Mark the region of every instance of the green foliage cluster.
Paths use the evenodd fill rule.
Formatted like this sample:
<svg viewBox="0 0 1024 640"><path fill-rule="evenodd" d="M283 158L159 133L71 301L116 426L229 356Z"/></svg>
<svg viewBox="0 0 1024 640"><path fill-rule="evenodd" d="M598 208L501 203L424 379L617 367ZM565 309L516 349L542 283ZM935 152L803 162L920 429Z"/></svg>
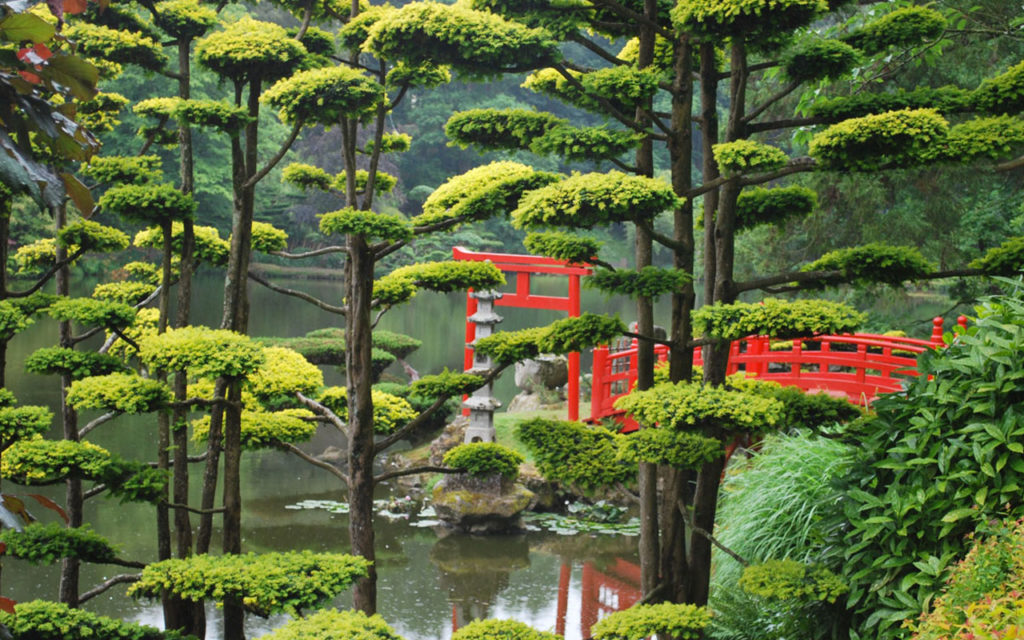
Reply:
<svg viewBox="0 0 1024 640"><path fill-rule="evenodd" d="M85 562L98 563L107 563L116 558L116 551L107 540L93 531L89 525L73 528L66 527L58 523L43 524L39 523L28 524L22 531L11 529L0 529L0 543L6 545L6 555L25 560L33 564L51 564L65 557L77 558Z"/></svg>
<svg viewBox="0 0 1024 640"><path fill-rule="evenodd" d="M919 376L911 379L905 394L883 396L874 403L875 418L852 424L849 433L859 452L848 478L846 515L850 525L845 541L844 574L852 589L848 600L860 629L874 632L881 638L896 637L901 620L917 616L938 593L954 561L966 552L965 535L990 518L1024 516L1021 489L1024 484L1024 428L1021 424L1021 389L1024 373L1019 354L1024 347L1024 303L1018 294L991 298L978 308L978 320L945 351L923 353L919 358Z"/></svg>
<svg viewBox="0 0 1024 640"><path fill-rule="evenodd" d="M56 301L48 307L47 312L54 318L61 321L73 321L84 327L111 328L121 328L131 325L135 318L136 310L125 303L97 300L90 298L65 298Z"/></svg>
<svg viewBox="0 0 1024 640"><path fill-rule="evenodd" d="M869 22L844 38L846 42L870 55L880 53L891 47L906 48L920 45L943 36L946 28L946 21L941 12L927 6L909 6L897 8Z"/></svg>
<svg viewBox="0 0 1024 640"><path fill-rule="evenodd" d="M542 69L529 75L522 86L535 92L555 98L585 110L604 112L606 108L598 98L603 99L618 111L632 113L637 106L641 105L657 91L660 72L654 68L641 70L626 66L604 68L585 73L571 71L570 74L578 84L571 82L555 69Z"/></svg>
<svg viewBox="0 0 1024 640"><path fill-rule="evenodd" d="M839 271L839 275L826 277L816 283L818 287L833 286L843 283L851 283L861 287L879 283L901 288L905 282L917 279L933 271L936 267L928 261L916 247L904 246L892 246L880 243L871 243L866 245L835 250L802 267L801 271L807 272L822 271Z"/></svg>
<svg viewBox="0 0 1024 640"><path fill-rule="evenodd" d="M294 124L302 122L317 123L329 127L340 122L341 118L363 118L372 114L384 98L383 87L360 71L346 66L333 66L316 69L309 69L281 79L260 96L261 101L279 110L280 117L285 123Z"/></svg>
<svg viewBox="0 0 1024 640"><path fill-rule="evenodd" d="M294 399L296 392L312 396L324 383L322 371L295 350L276 346L268 346L263 349L264 361L256 371L248 376L245 387L262 402L273 406Z"/></svg>
<svg viewBox="0 0 1024 640"><path fill-rule="evenodd" d="M98 283L93 291L93 297L100 300L118 302L133 306L137 305L154 293L156 285L142 282L126 281Z"/></svg>
<svg viewBox="0 0 1024 640"><path fill-rule="evenodd" d="M397 358L404 358L422 346L422 341L407 335L385 330L375 330L372 336L372 343L374 347L379 348L393 355ZM325 330L317 330L306 334L312 337L320 335L325 331L331 331L342 333L343 330L337 329L329 329Z"/></svg>
<svg viewBox="0 0 1024 640"><path fill-rule="evenodd" d="M863 92L852 95L818 99L809 107L811 115L833 122L885 112L904 110L918 110L924 108L932 108L943 114L951 114L974 110L975 100L971 91L952 86L936 87L921 86L909 91L901 88L881 93Z"/></svg>
<svg viewBox="0 0 1024 640"><path fill-rule="evenodd" d="M250 118L244 109L216 100L203 100L192 99L188 100L180 100L172 113L178 120L194 126L209 127L228 133L232 133L239 130L249 122Z"/></svg>
<svg viewBox="0 0 1024 640"><path fill-rule="evenodd" d="M380 147L381 154L392 153L399 153L408 151L411 146L412 138L409 134L401 133L384 133L381 138ZM373 154L376 147L375 141L370 140L367 144L366 149L366 154Z"/></svg>
<svg viewBox="0 0 1024 640"><path fill-rule="evenodd" d="M562 637L555 634L538 631L526 624L515 620L479 619L473 621L461 628L453 634L452 640L489 640L493 638L500 638L504 640L556 640Z"/></svg>
<svg viewBox="0 0 1024 640"><path fill-rule="evenodd" d="M776 147L748 139L743 139L730 142L715 144L712 149L720 172L725 176L732 176L757 171L770 171L784 167L788 161L788 157L784 151Z"/></svg>
<svg viewBox="0 0 1024 640"><path fill-rule="evenodd" d="M530 450L538 470L544 478L576 487L585 492L622 483L630 483L635 477L637 467L622 459L619 453L622 440L627 437L603 427L586 425L582 423L540 418L534 418L520 423L516 429L516 437Z"/></svg>
<svg viewBox="0 0 1024 640"><path fill-rule="evenodd" d="M185 194L170 184L146 185L127 184L113 187L101 196L99 203L101 207L127 219L145 224L158 225L193 218L197 204L189 194Z"/></svg>
<svg viewBox="0 0 1024 640"><path fill-rule="evenodd" d="M94 614L82 609L73 609L64 604L50 601L36 600L15 604L14 613L0 612L0 624L7 628L15 640L95 640L99 638L106 640L187 640L193 636L184 636L175 631L160 631L154 628Z"/></svg>
<svg viewBox="0 0 1024 640"><path fill-rule="evenodd" d="M625 324L618 318L585 312L578 317L563 318L550 324L540 336L536 344L541 353L558 353L579 352L603 344L608 344L626 332Z"/></svg>
<svg viewBox="0 0 1024 640"><path fill-rule="evenodd" d="M788 429L819 430L837 423L845 423L860 417L863 413L861 409L843 397L834 397L825 393L807 393L796 387L784 386L771 381L762 381L755 379L749 379L738 384L732 379L729 383L744 388L748 388L755 393L778 400L783 403L783 415L779 424Z"/></svg>
<svg viewBox="0 0 1024 640"><path fill-rule="evenodd" d="M331 553L315 553L308 551L214 556L204 554L182 559L170 559L148 565L142 572L141 579L130 587L128 593L137 597L159 597L164 589L184 599L199 602L209 599L222 603L228 600L238 601L247 610L263 617L277 613L300 614L302 610L316 607L333 598L367 573L369 561L361 557Z"/></svg>
<svg viewBox="0 0 1024 640"><path fill-rule="evenodd" d="M453 397L471 393L483 385L484 378L477 375L460 372L449 371L445 369L442 373L424 376L411 384L411 392L419 396L430 398Z"/></svg>
<svg viewBox="0 0 1024 640"><path fill-rule="evenodd" d="M526 165L505 161L481 166L449 179L430 194L423 205L423 212L411 220L415 225L430 225L454 219L469 221L490 217L497 211L509 211L518 203L524 192L540 188L558 180L558 175L546 172L539 172Z"/></svg>
<svg viewBox="0 0 1024 640"><path fill-rule="evenodd" d="M509 479L515 478L519 472L519 465L523 463L525 459L521 454L503 445L491 442L474 442L461 444L449 450L443 457L443 465L460 470L473 476L487 476L493 474L498 474Z"/></svg>
<svg viewBox="0 0 1024 640"><path fill-rule="evenodd" d="M160 119L172 117L177 107L180 103L182 99L175 97L156 97L142 100L133 105L132 109L137 115Z"/></svg>
<svg viewBox="0 0 1024 640"><path fill-rule="evenodd" d="M116 229L102 225L94 221L88 220L76 220L58 231L57 236L57 241L59 245L72 250L79 249L92 252L113 252L125 249L129 243L128 237L122 232Z"/></svg>
<svg viewBox="0 0 1024 640"><path fill-rule="evenodd" d="M0 340L8 340L16 334L25 329L33 323L33 319L26 314L9 300L4 300L0 302Z"/></svg>
<svg viewBox="0 0 1024 640"><path fill-rule="evenodd" d="M520 150L529 148L533 141L539 138L557 126L567 124L566 120L550 113L523 109L474 109L454 113L445 124L445 134L453 143L465 148L471 145L485 150L494 149Z"/></svg>
<svg viewBox="0 0 1024 640"><path fill-rule="evenodd" d="M389 305L407 301L419 288L440 292L447 292L469 289L488 289L505 284L504 274L490 262L458 261L453 260L415 264L400 267L374 282L374 297L378 304Z"/></svg>
<svg viewBox="0 0 1024 640"><path fill-rule="evenodd" d="M326 192L331 190L335 182L335 178L319 167L304 163L291 163L282 170L282 181L305 191L314 189Z"/></svg>
<svg viewBox="0 0 1024 640"><path fill-rule="evenodd" d="M243 410L241 417L242 445L246 450L256 450L279 446L283 443L297 443L309 441L315 433L317 426L316 422L305 419L314 417L312 412L302 409L285 409L280 411L271 412L254 410ZM198 442L205 442L209 436L210 419L208 415L192 422L193 430L193 439Z"/></svg>
<svg viewBox="0 0 1024 640"><path fill-rule="evenodd" d="M837 575L822 565L807 565L790 559L770 560L745 568L739 582L739 586L746 591L761 598L787 600L791 599L833 602L848 591L848 587Z"/></svg>
<svg viewBox="0 0 1024 640"><path fill-rule="evenodd" d="M478 338L473 344L474 351L478 354L490 357L499 364L510 364L535 357L541 353L538 342L545 334L547 329L543 327L535 327L516 331L502 331L483 338Z"/></svg>
<svg viewBox="0 0 1024 640"><path fill-rule="evenodd" d="M192 326L168 330L162 334L143 337L140 342L140 358L150 370L172 372L184 370L197 377L215 378L219 377L238 378L247 376L258 370L265 360L262 347L249 337L227 330L217 330L199 326Z"/></svg>
<svg viewBox="0 0 1024 640"><path fill-rule="evenodd" d="M194 225L195 245L194 256L199 260L215 266L224 266L227 262L229 247L228 242L221 238L216 228L208 226ZM152 228L138 232L133 240L134 246L143 247L161 248L163 243L162 233L159 228ZM183 248L184 230L183 224L175 221L172 225L171 241L173 250L180 254Z"/></svg>
<svg viewBox="0 0 1024 640"><path fill-rule="evenodd" d="M983 525L984 536L971 536L973 544L967 556L953 568L943 594L935 600L929 613L911 625L914 632L912 640L996 640L1000 638L1011 638L1024 630L1020 615L1024 604L1024 529L1020 521Z"/></svg>
<svg viewBox="0 0 1024 640"><path fill-rule="evenodd" d="M689 604L660 603L662 604L639 604L626 609L609 614L592 627L591 632L595 640L642 640L653 635L667 635L680 640L697 640L703 637L704 629L711 623L711 613L707 608Z"/></svg>
<svg viewBox="0 0 1024 640"><path fill-rule="evenodd" d="M981 270L987 274L1009 276L1024 270L1024 237L1017 236L1006 240L999 247L995 247L989 250L982 256L971 262L969 266Z"/></svg>
<svg viewBox="0 0 1024 640"><path fill-rule="evenodd" d="M92 443L66 440L53 441L37 438L18 441L6 450L0 463L0 475L19 484L30 485L41 485L52 484L70 477L76 477L105 484L110 492L124 501L155 501L160 499L163 488L167 482L167 474L162 470L150 468L146 464L127 461Z"/></svg>
<svg viewBox="0 0 1024 640"><path fill-rule="evenodd" d="M787 77L796 82L807 83L828 79L837 79L850 72L860 61L860 55L852 46L839 40L829 39L815 39L804 42L784 54L783 59L783 67Z"/></svg>
<svg viewBox="0 0 1024 640"><path fill-rule="evenodd" d="M284 28L274 24L245 17L228 25L224 30L212 33L197 42L195 52L198 62L215 73L237 82L247 82L254 79L271 80L288 76L304 64L308 55L301 43L288 36Z"/></svg>
<svg viewBox="0 0 1024 640"><path fill-rule="evenodd" d="M884 168L896 168L928 163L942 157L944 144L948 134L948 123L934 108L893 111L849 119L833 125L814 135L809 146L809 154L819 162L822 169L858 171L872 171Z"/></svg>
<svg viewBox="0 0 1024 640"><path fill-rule="evenodd" d="M680 291L692 278L690 274L683 270L647 266L639 270L622 270L598 269L584 281L584 286L598 289L606 293L626 296L630 298L642 297L656 299L662 295Z"/></svg>
<svg viewBox="0 0 1024 640"><path fill-rule="evenodd" d="M109 184L113 183L144 184L158 181L161 177L160 158L155 155L145 155L141 156L121 156L93 157L88 164L83 165L81 170L82 174L100 183Z"/></svg>
<svg viewBox="0 0 1024 640"><path fill-rule="evenodd" d="M407 399L377 389L371 389L371 401L373 405L373 411L374 431L379 434L389 434L404 426L419 415ZM330 387L322 391L318 399L322 404L330 409L342 420L347 420L348 416L347 407L347 389L343 387Z"/></svg>
<svg viewBox="0 0 1024 640"><path fill-rule="evenodd" d="M0 411L0 452L15 441L32 438L34 436L43 434L50 428L53 415L49 408L38 406L1 406ZM10 394L10 404L13 405L14 399L13 394Z"/></svg>
<svg viewBox="0 0 1024 640"><path fill-rule="evenodd" d="M1024 147L1024 121L1017 117L1004 115L992 117L978 118L959 123L949 129L945 152L948 159L965 163L980 160L991 160L1009 156Z"/></svg>
<svg viewBox="0 0 1024 640"><path fill-rule="evenodd" d="M544 67L560 58L555 41L545 32L505 20L496 14L426 1L408 4L396 11L385 13L370 29L365 49L387 60L431 60L434 64L450 65L469 75L488 77L503 73L515 73Z"/></svg>
<svg viewBox="0 0 1024 640"><path fill-rule="evenodd" d="M757 432L771 430L778 426L782 417L784 407L780 401L754 393L725 387L711 387L699 382L661 383L643 391L633 391L615 401L615 408L626 412L642 425L651 426L658 425L666 429L684 429L714 427L725 429Z"/></svg>
<svg viewBox="0 0 1024 640"><path fill-rule="evenodd" d="M317 66L330 64L330 56L335 53L335 39L333 35L315 26L309 26L299 40L310 55L310 64ZM297 27L292 27L287 29L289 36L296 37L299 31Z"/></svg>
<svg viewBox="0 0 1024 640"><path fill-rule="evenodd" d="M535 153L551 155L570 161L594 161L617 158L634 149L638 143L640 137L633 132L612 130L605 127L577 127L562 125L553 128L543 136L534 140L529 149Z"/></svg>
<svg viewBox="0 0 1024 640"><path fill-rule="evenodd" d="M203 5L197 0L166 0L160 4L154 16L154 23L163 31L174 38L184 40L190 40L200 37L217 25L217 12L211 7Z"/></svg>
<svg viewBox="0 0 1024 640"><path fill-rule="evenodd" d="M413 227L401 214L389 214L370 211L358 210L352 207L348 207L340 210L323 214L320 219L320 232L326 235L343 235L352 234L375 238L391 242L411 239L413 235Z"/></svg>
<svg viewBox="0 0 1024 640"><path fill-rule="evenodd" d="M92 99L79 102L78 106L77 121L88 130L94 133L104 133L114 130L121 122L117 116L129 102L127 98L117 93L100 92Z"/></svg>
<svg viewBox="0 0 1024 640"><path fill-rule="evenodd" d="M670 185L661 180L614 171L607 173L575 174L561 181L526 193L512 213L513 225L519 228L546 226L588 227L628 221L649 219L664 211L675 207L680 203Z"/></svg>
<svg viewBox="0 0 1024 640"><path fill-rule="evenodd" d="M817 205L817 194L814 190L798 185L771 188L757 187L746 189L739 195L736 205L736 230L746 230L765 224L778 225L792 218L799 218L809 215Z"/></svg>
<svg viewBox="0 0 1024 640"><path fill-rule="evenodd" d="M63 347L47 347L35 351L24 362L25 369L29 372L44 375L52 375L65 374L75 379L124 371L126 368L119 358L106 354L89 351L80 351Z"/></svg>
<svg viewBox="0 0 1024 640"><path fill-rule="evenodd" d="M1004 73L982 81L972 95L976 107L981 110L995 115L1006 113L1013 114L1020 113L1024 106L1024 61L1011 67Z"/></svg>
<svg viewBox="0 0 1024 640"><path fill-rule="evenodd" d="M380 615L367 616L363 611L352 610L342 611L326 609L300 619L293 619L269 634L260 636L259 640L402 640L402 637L391 628Z"/></svg>
<svg viewBox="0 0 1024 640"><path fill-rule="evenodd" d="M565 261L570 264L585 264L594 259L597 255L603 243L594 239L567 232L531 232L526 235L523 243L527 250L534 255L545 256Z"/></svg>
<svg viewBox="0 0 1024 640"><path fill-rule="evenodd" d="M14 260L19 274L28 274L52 267L56 261L56 241L51 238L45 238L19 246L14 255Z"/></svg>
<svg viewBox="0 0 1024 640"><path fill-rule="evenodd" d="M140 261L133 261L123 265L122 269L132 277L147 284L155 285L159 284L162 276L161 269L159 265L153 263Z"/></svg>
<svg viewBox="0 0 1024 640"><path fill-rule="evenodd" d="M425 376L420 380L427 380L427 389L415 389L411 386L399 383L382 382L374 385L373 390L389 394L407 400L417 414L420 414L433 405L437 397L428 395L426 390L433 391L443 389L451 391L456 385L449 386L446 381L435 388L433 379L437 376ZM447 401L424 422L417 433L432 433L445 426L450 415L459 409L461 405L461 393L457 393L449 397ZM450 373L454 376L471 375L454 372ZM443 377L448 374L447 370L438 376Z"/></svg>
<svg viewBox="0 0 1024 640"><path fill-rule="evenodd" d="M699 469L706 463L721 458L724 454L722 443L717 439L705 437L695 433L666 428L646 428L632 434L625 440L621 453L623 459L630 462L643 462L667 465L681 469Z"/></svg>
<svg viewBox="0 0 1024 640"><path fill-rule="evenodd" d="M864 315L845 304L822 300L796 300L790 301L768 298L760 303L736 303L725 305L719 303L701 308L693 314L694 329L697 334L730 341L752 335L767 335L780 339L826 334L836 334L854 331L865 319Z"/></svg>
<svg viewBox="0 0 1024 640"><path fill-rule="evenodd" d="M277 251L281 251L287 248L287 233L283 230L277 228L269 223L257 221L253 221L251 231L251 244L252 250L256 252L269 254Z"/></svg>
<svg viewBox="0 0 1024 640"><path fill-rule="evenodd" d="M119 30L85 22L76 22L67 26L63 33L78 44L80 54L89 57L116 64L134 64L150 70L162 70L168 61L160 45L151 38L139 32Z"/></svg>

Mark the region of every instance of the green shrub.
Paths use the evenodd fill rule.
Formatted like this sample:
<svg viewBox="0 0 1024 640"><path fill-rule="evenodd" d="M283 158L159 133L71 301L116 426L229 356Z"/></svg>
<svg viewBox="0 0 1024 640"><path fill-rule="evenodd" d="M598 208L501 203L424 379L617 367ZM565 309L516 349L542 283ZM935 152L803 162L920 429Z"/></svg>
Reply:
<svg viewBox="0 0 1024 640"><path fill-rule="evenodd" d="M455 632L452 636L452 640L488 640L500 638L502 640L557 640L562 637L551 633L538 631L521 622L512 620L503 620L487 619L485 620L475 620Z"/></svg>
<svg viewBox="0 0 1024 640"><path fill-rule="evenodd" d="M600 426L590 426L582 423L540 418L534 418L520 423L516 429L516 436L529 450L541 475L546 479L575 487L586 493L599 488L613 486L620 483L628 483L635 479L637 466L623 460L619 453L625 436Z"/></svg>
<svg viewBox="0 0 1024 640"><path fill-rule="evenodd" d="M116 558L115 550L106 539L94 532L89 525L70 529L58 523L41 524L33 523L28 525L21 531L10 529L0 529L0 542L6 545L6 555L28 561L33 564L51 564L65 557L77 558L85 562L100 563L107 563Z"/></svg>
<svg viewBox="0 0 1024 640"><path fill-rule="evenodd" d="M98 615L79 609L71 609L67 605L55 602L37 600L15 604L13 614L0 611L0 624L6 627L15 640L187 640L193 636L184 636L174 631L160 631L154 628Z"/></svg>
<svg viewBox="0 0 1024 640"><path fill-rule="evenodd" d="M643 640L653 635L668 635L679 640L697 640L703 636L703 631L711 621L711 612L705 607L700 607L690 604L661 603L663 604L639 604L629 608L609 614L592 627L591 632L595 640Z"/></svg>
<svg viewBox="0 0 1024 640"><path fill-rule="evenodd" d="M403 640L379 615L368 616L360 611L321 610L304 618L292 620L269 634L260 636L259 640Z"/></svg>
<svg viewBox="0 0 1024 640"><path fill-rule="evenodd" d="M517 477L519 471L519 465L524 461L524 457L517 452L497 443L479 442L460 444L449 451L443 456L443 462L446 466L461 470L474 476L484 476L497 473L509 479Z"/></svg>

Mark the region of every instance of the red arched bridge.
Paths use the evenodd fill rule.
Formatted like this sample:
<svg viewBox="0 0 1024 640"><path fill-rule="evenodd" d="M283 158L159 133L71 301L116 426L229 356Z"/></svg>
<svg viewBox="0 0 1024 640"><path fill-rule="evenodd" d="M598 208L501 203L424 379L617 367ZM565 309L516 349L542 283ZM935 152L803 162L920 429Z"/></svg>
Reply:
<svg viewBox="0 0 1024 640"><path fill-rule="evenodd" d="M768 336L751 336L732 342L727 374L743 371L752 376L809 391L842 396L861 406L868 406L879 394L901 390L906 377L917 375L917 356L923 351L943 346L943 318L935 317L929 340L874 334L823 335L781 342ZM515 292L498 301L497 305L561 310L574 317L580 314L580 278L591 273L589 268L542 257L467 251L456 246L453 253L456 260L491 261L509 276L515 275ZM599 347L593 350L590 421L623 417L614 407L615 400L628 393L635 383L637 371L636 340L617 347ZM568 278L568 291L566 297L534 295L530 288L532 275L559 275ZM569 354L568 418L579 419L579 354ZM475 325L467 321L467 369L471 364ZM656 344L655 352L659 361L667 360L669 347ZM475 299L468 298L467 319L476 311ZM700 348L694 351L694 363L699 366L702 362ZM963 326L967 319L960 317L959 322Z"/></svg>

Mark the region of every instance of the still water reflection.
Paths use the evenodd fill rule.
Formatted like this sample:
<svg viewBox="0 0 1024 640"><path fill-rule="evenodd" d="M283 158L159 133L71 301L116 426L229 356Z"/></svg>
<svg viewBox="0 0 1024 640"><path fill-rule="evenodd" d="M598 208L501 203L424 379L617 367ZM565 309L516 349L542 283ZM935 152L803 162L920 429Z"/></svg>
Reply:
<svg viewBox="0 0 1024 640"><path fill-rule="evenodd" d="M445 639L470 620L486 617L511 618L576 639L589 637L589 627L605 612L629 606L638 596L638 574L635 564L636 541L634 537L585 534L570 536L538 531L508 536L484 537L453 535L409 521L380 518L376 522L381 614L408 640ZM305 548L321 551L347 552L347 515L318 510L286 509L305 500L344 500L338 479L280 451L249 453L243 462L244 550L259 552ZM386 316L380 327L419 337L425 345L409 358L411 366L423 372L460 368L464 335L464 296L420 295L411 306ZM147 561L154 560L153 508L96 498L88 503L86 518L98 532L115 542L124 558ZM253 335L297 336L320 327L340 325L337 317L257 288L253 293L251 324ZM56 409L58 383L53 379L24 373L21 363L35 349L53 344L56 331L52 322L41 321L11 344L8 373L9 385L23 403L46 404ZM93 441L123 455L138 459L154 458L153 417L122 418L90 434ZM2 594L20 600L57 597L57 570L6 559ZM160 611L150 602L127 599L121 586L86 604L88 610L160 626ZM197 322L215 325L219 319L220 279L202 280L196 290ZM556 320L558 314L506 309L504 330ZM118 568L90 566L83 571L82 590L121 572ZM342 443L338 435L323 430L306 448L315 454ZM291 283L330 300L338 296L335 282ZM248 636L255 638L286 620L248 620ZM608 302L596 295L584 297L584 309L607 309ZM514 391L509 374L496 393L507 403ZM220 638L218 616L211 614L208 638ZM327 370L329 384L341 383L340 373ZM45 494L62 501L62 489L52 487ZM342 608L351 605L347 593L334 604ZM397 487L381 487L383 497ZM88 283L81 283L82 294L92 289ZM19 490L8 484L4 491ZM51 515L39 513L45 522Z"/></svg>

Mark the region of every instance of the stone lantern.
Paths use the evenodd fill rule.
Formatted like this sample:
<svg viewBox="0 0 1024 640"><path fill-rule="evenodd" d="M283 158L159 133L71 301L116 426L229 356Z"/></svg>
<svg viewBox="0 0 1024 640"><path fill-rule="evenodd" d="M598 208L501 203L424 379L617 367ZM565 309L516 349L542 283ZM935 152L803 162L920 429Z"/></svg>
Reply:
<svg viewBox="0 0 1024 640"><path fill-rule="evenodd" d="M469 409L469 424L466 430L464 442L495 442L496 436L493 421L493 412L502 405L493 395L493 386L490 382L475 391L463 403L463 407ZM477 300L477 311L466 320L475 325L475 335L474 344L478 340L493 334L494 326L504 319L494 312L495 301L504 296L499 291L487 290L469 294ZM485 376L493 366L490 356L474 353L473 367L467 372Z"/></svg>

